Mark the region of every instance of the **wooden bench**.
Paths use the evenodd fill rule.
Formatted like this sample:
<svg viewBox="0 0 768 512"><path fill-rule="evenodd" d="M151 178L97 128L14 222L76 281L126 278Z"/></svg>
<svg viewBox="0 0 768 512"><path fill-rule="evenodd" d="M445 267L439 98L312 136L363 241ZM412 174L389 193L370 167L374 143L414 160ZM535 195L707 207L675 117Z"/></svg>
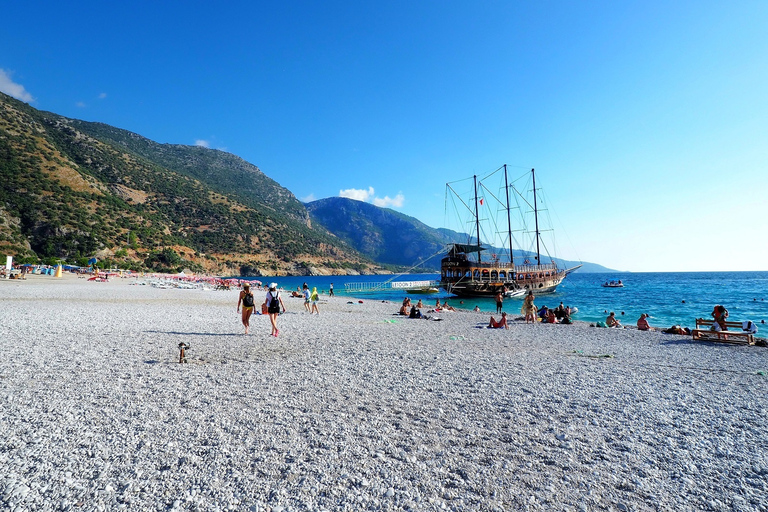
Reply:
<svg viewBox="0 0 768 512"><path fill-rule="evenodd" d="M694 340L705 340L722 342L734 344L755 345L754 335L743 331L741 322L725 322L725 326L729 329L739 329L737 330L729 330L715 331L710 329L715 322L711 319L698 318L696 321L696 328L691 331Z"/></svg>

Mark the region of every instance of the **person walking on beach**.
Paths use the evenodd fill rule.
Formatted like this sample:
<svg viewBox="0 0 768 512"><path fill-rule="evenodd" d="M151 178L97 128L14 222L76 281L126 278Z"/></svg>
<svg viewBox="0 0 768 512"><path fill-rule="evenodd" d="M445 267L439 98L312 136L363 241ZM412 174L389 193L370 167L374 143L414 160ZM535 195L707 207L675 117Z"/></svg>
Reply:
<svg viewBox="0 0 768 512"><path fill-rule="evenodd" d="M315 288L314 286L312 292L310 296L311 305L311 309L310 314L315 314L315 313L319 315L319 310L317 304L319 297L316 286Z"/></svg>
<svg viewBox="0 0 768 512"><path fill-rule="evenodd" d="M333 297L334 295L334 290L333 283L330 283L329 290L329 297Z"/></svg>
<svg viewBox="0 0 768 512"><path fill-rule="evenodd" d="M307 284L305 283L303 287L302 293L304 298L304 306L306 311L311 313L310 306L310 292Z"/></svg>
<svg viewBox="0 0 768 512"><path fill-rule="evenodd" d="M250 289L250 283L243 283L243 289L239 295L237 310L239 314L241 311L241 304L242 306L242 318L241 316L242 323L245 328L245 334L248 334L250 324L249 321L254 309L254 296Z"/></svg>
<svg viewBox="0 0 768 512"><path fill-rule="evenodd" d="M281 311L286 311L281 297L279 291L277 291L277 283L270 283L266 297L266 301L268 308L268 313L272 328L271 336L277 337L279 333L276 322L277 318Z"/></svg>
<svg viewBox="0 0 768 512"><path fill-rule="evenodd" d="M537 307L534 303L534 298L533 291L529 291L527 296L525 297L521 311L521 313L525 315L525 323L536 323L535 315L537 311Z"/></svg>
<svg viewBox="0 0 768 512"><path fill-rule="evenodd" d="M502 312L503 302L503 294L501 290L499 290L496 295L495 297L496 303L497 313L501 313Z"/></svg>

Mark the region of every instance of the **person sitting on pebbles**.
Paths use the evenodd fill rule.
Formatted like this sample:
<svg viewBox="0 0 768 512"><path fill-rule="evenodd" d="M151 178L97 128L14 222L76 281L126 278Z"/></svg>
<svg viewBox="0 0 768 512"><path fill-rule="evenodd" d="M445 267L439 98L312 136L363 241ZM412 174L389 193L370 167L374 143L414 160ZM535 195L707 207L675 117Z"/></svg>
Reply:
<svg viewBox="0 0 768 512"><path fill-rule="evenodd" d="M509 329L507 321L507 313L502 311L501 319L497 322L493 316L490 317L490 321L488 327L489 328L495 328L493 329L500 328Z"/></svg>
<svg viewBox="0 0 768 512"><path fill-rule="evenodd" d="M610 312L609 316L606 319L605 323L607 327L621 328L622 327L621 323L617 320L615 316L615 312Z"/></svg>
<svg viewBox="0 0 768 512"><path fill-rule="evenodd" d="M645 331L649 331L654 330L649 324L648 320L649 316L648 314L643 313L637 322L637 329L640 330Z"/></svg>
<svg viewBox="0 0 768 512"><path fill-rule="evenodd" d="M556 324L554 323L559 323L559 321L556 315L555 310L549 308L546 319L544 321L547 323Z"/></svg>

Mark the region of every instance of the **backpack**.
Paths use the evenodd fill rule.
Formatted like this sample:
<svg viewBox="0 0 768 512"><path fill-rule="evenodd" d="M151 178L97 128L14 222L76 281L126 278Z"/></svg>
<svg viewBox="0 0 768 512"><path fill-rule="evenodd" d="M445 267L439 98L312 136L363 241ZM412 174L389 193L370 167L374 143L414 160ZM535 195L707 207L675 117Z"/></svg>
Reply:
<svg viewBox="0 0 768 512"><path fill-rule="evenodd" d="M244 295L242 303L244 307L253 307L254 305L254 297L252 293L249 292Z"/></svg>
<svg viewBox="0 0 768 512"><path fill-rule="evenodd" d="M269 306L270 308L274 309L278 309L279 307L279 292L275 292L274 295L271 291L270 293L271 299Z"/></svg>

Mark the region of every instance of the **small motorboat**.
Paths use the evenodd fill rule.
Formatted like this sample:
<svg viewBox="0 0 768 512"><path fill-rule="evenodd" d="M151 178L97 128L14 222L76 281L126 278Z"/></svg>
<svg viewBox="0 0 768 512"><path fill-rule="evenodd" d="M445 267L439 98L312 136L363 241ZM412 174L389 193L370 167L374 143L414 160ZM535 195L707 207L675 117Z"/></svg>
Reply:
<svg viewBox="0 0 768 512"><path fill-rule="evenodd" d="M620 280L616 281L612 280L613 281L607 281L601 285L603 286L601 287L613 288L617 288L624 287L624 283Z"/></svg>
<svg viewBox="0 0 768 512"><path fill-rule="evenodd" d="M439 288L435 287L427 286L425 287L420 287L406 288L406 293L419 294L433 294L439 292Z"/></svg>

